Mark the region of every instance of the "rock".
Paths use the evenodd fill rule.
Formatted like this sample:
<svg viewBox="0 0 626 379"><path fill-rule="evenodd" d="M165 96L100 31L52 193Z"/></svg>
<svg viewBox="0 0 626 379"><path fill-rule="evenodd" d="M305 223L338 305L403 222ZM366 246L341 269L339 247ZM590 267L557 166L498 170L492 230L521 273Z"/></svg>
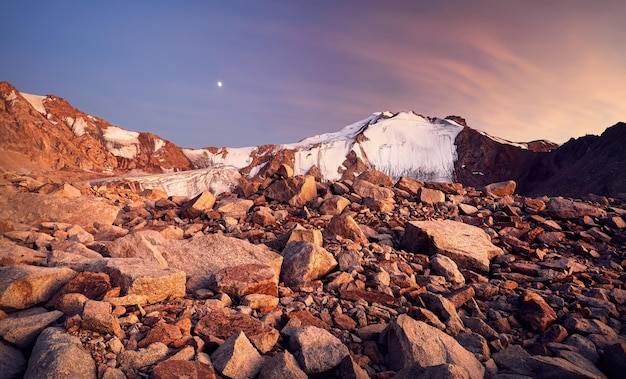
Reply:
<svg viewBox="0 0 626 379"><path fill-rule="evenodd" d="M291 286L321 278L330 272L337 266L337 262L333 256L324 248L306 241L298 241L290 244L286 247L282 254L284 259L283 262L281 276L286 285Z"/></svg>
<svg viewBox="0 0 626 379"><path fill-rule="evenodd" d="M121 369L125 371L134 370L138 369L142 367L152 365L164 359L168 353L168 349L166 345L159 342L151 343L147 348L136 350L124 350L118 355L117 360Z"/></svg>
<svg viewBox="0 0 626 379"><path fill-rule="evenodd" d="M564 344L574 347L581 355L595 364L601 358L597 351L596 347L592 341L583 336L579 334L571 334L564 342Z"/></svg>
<svg viewBox="0 0 626 379"><path fill-rule="evenodd" d="M586 370L573 364L565 359L558 357L552 357L535 355L530 358L529 362L533 369L534 374L533 378L581 378L596 379L600 377L596 374Z"/></svg>
<svg viewBox="0 0 626 379"><path fill-rule="evenodd" d="M469 378L466 370L454 364L442 364L425 367L423 367L418 363L416 363L399 371L393 377L393 379L412 379L416 378L425 379L465 379Z"/></svg>
<svg viewBox="0 0 626 379"><path fill-rule="evenodd" d="M454 283L461 284L465 284L465 279L459 270L455 262L447 256L439 254L436 254L430 258L430 264L432 269L435 274L445 277L447 281Z"/></svg>
<svg viewBox="0 0 626 379"><path fill-rule="evenodd" d="M282 178L289 178L293 176L294 175L293 168L290 166L285 164L281 164L278 168L276 172L277 175Z"/></svg>
<svg viewBox="0 0 626 379"><path fill-rule="evenodd" d="M302 371L293 355L288 351L283 351L266 360L259 373L259 379L281 379L285 378L302 379L306 379L309 377Z"/></svg>
<svg viewBox="0 0 626 379"><path fill-rule="evenodd" d="M210 357L216 369L224 375L230 378L237 379L253 378L257 375L263 364L263 359L251 343L243 332L239 332L230 337L221 345L217 349Z"/></svg>
<svg viewBox="0 0 626 379"><path fill-rule="evenodd" d="M168 324L164 321L159 321L156 325L152 327L144 338L138 342L138 347L144 347L148 346L153 343L158 342L162 343L169 346L176 341L182 338L183 335L179 327L175 325Z"/></svg>
<svg viewBox="0 0 626 379"><path fill-rule="evenodd" d="M145 189L139 194L143 197L150 199L158 200L159 199L165 199L169 198L167 192L157 189Z"/></svg>
<svg viewBox="0 0 626 379"><path fill-rule="evenodd" d="M337 195L334 195L324 200L320 206L319 210L321 214L328 215L337 215L341 214L346 207L351 204L349 200L341 196Z"/></svg>
<svg viewBox="0 0 626 379"><path fill-rule="evenodd" d="M96 221L105 224L112 224L115 220L119 211L118 207L110 205L98 198L92 198L84 196L73 198L58 196L50 196L33 193L6 193L0 190L0 219L11 220L15 222L30 224L43 221L61 222L79 225L83 227L91 227Z"/></svg>
<svg viewBox="0 0 626 379"><path fill-rule="evenodd" d="M550 200L547 204L548 212L552 217L563 219L572 219L586 216L597 217L606 217L606 211L591 205L584 203L570 200L559 197L554 198L550 198Z"/></svg>
<svg viewBox="0 0 626 379"><path fill-rule="evenodd" d="M386 358L387 364L390 369L398 371L417 363L423 367L449 363L458 366L466 371L469 378L483 378L485 370L481 363L475 358L473 354L465 349L453 338L441 331L422 322L417 321L406 315L402 314L391 321L387 329L387 344L389 352Z"/></svg>
<svg viewBox="0 0 626 379"><path fill-rule="evenodd" d="M238 219L246 217L249 210L254 204L253 200L234 198L232 199L228 199L220 200L215 206L215 211L219 212L222 218L222 219L231 218Z"/></svg>
<svg viewBox="0 0 626 379"><path fill-rule="evenodd" d="M358 365L350 355L347 355L341 362L339 366L338 373L339 378L344 379L369 379L370 377L368 373Z"/></svg>
<svg viewBox="0 0 626 379"><path fill-rule="evenodd" d="M4 240L0 240L0 266L10 266L22 264L27 265L40 266L45 265L47 256L45 252L35 250L18 245L13 242Z"/></svg>
<svg viewBox="0 0 626 379"><path fill-rule="evenodd" d="M434 204L442 202L445 202L445 194L441 191L433 189L423 187L418 189L417 194L417 201L427 204Z"/></svg>
<svg viewBox="0 0 626 379"><path fill-rule="evenodd" d="M276 222L276 218L273 214L271 209L267 207L259 207L259 209L252 214L252 222L263 226L267 226L272 224Z"/></svg>
<svg viewBox="0 0 626 379"><path fill-rule="evenodd" d="M81 191L71 185L72 184L66 183L62 183L47 193L50 195L68 197L74 197L72 198L80 197L81 195Z"/></svg>
<svg viewBox="0 0 626 379"><path fill-rule="evenodd" d="M75 271L68 268L52 268L21 265L0 268L0 309L9 311L29 308L40 303L48 301L62 286L76 275Z"/></svg>
<svg viewBox="0 0 626 379"><path fill-rule="evenodd" d="M394 183L390 176L378 170L367 170L358 175L357 178L359 180L364 180L369 182L378 186L391 187L395 184Z"/></svg>
<svg viewBox="0 0 626 379"><path fill-rule="evenodd" d="M377 201L394 203L394 193L391 189L383 187L376 185L364 180L355 179L352 185L353 191L357 194L363 198L372 198Z"/></svg>
<svg viewBox="0 0 626 379"><path fill-rule="evenodd" d="M10 379L18 379L22 378L26 369L26 361L21 351L2 341L0 341L0 373L2 373L3 378Z"/></svg>
<svg viewBox="0 0 626 379"><path fill-rule="evenodd" d="M490 356L490 352L488 342L484 337L479 334L475 333L459 333L455 338L457 342L467 350L471 352L480 360L484 360Z"/></svg>
<svg viewBox="0 0 626 379"><path fill-rule="evenodd" d="M479 211L477 207L467 204L462 203L458 205L458 206L460 213L466 215L470 216L473 215Z"/></svg>
<svg viewBox="0 0 626 379"><path fill-rule="evenodd" d="M279 277L275 272L272 267L265 265L254 263L250 263L237 266L223 268L213 275L211 282L211 288L219 292L225 293L232 297L241 298L249 294L262 294L278 296L278 287Z"/></svg>
<svg viewBox="0 0 626 379"><path fill-rule="evenodd" d="M31 308L31 309L15 312L5 318L0 320L0 336L6 341L14 344L23 349L30 347L35 341L41 331L60 318L64 314L59 311L53 311L49 312L44 308Z"/></svg>
<svg viewBox="0 0 626 379"><path fill-rule="evenodd" d="M162 267L168 267L168 263L164 258L160 249L164 246L166 246L168 241L159 232L152 230L145 230L129 234L123 237L117 239L108 245L108 252L110 257L117 258L139 258L143 260L147 263L156 264Z"/></svg>
<svg viewBox="0 0 626 379"><path fill-rule="evenodd" d="M368 243L368 239L354 219L350 215L342 214L343 215L334 216L324 230L323 235L327 238L332 238L338 236L345 239L349 239L357 243L366 244Z"/></svg>
<svg viewBox="0 0 626 379"><path fill-rule="evenodd" d="M626 344L621 343L606 346L600 360L599 365L607 375L610 378L618 378L622 377L626 371Z"/></svg>
<svg viewBox="0 0 626 379"><path fill-rule="evenodd" d="M488 235L481 228L450 220L440 221L412 221L407 223L401 246L409 251L427 253L431 255L438 253L449 257L461 268L485 272L489 271L490 259L498 255L502 255L503 251L492 243Z"/></svg>
<svg viewBox="0 0 626 379"><path fill-rule="evenodd" d="M213 311L210 315L203 317L196 325L194 330L196 334L214 339L225 340L242 331L259 351L264 354L270 351L274 346L279 338L279 334L277 330L264 324L258 320L245 314L235 312L231 313L220 311Z"/></svg>
<svg viewBox="0 0 626 379"><path fill-rule="evenodd" d="M533 376L533 367L531 364L531 355L519 345L514 345L493 354L492 357L500 370L498 371L504 374L512 374Z"/></svg>
<svg viewBox="0 0 626 379"><path fill-rule="evenodd" d="M457 313L454 305L451 301L440 295L426 292L418 296L423 300L423 301L428 309L437 315L440 320L446 324L446 332L455 337L464 327L463 323Z"/></svg>
<svg viewBox="0 0 626 379"><path fill-rule="evenodd" d="M208 287L210 277L225 268L240 266L246 264L258 264L270 266L279 278L283 257L279 254L273 251L264 245L255 245L243 240L216 234L206 234L185 240L177 241L169 241L163 246L159 247L170 267L185 271L189 279L187 285L190 291ZM190 265L190 260L195 263Z"/></svg>
<svg viewBox="0 0 626 379"><path fill-rule="evenodd" d="M323 244L323 237L321 231L314 229L304 229L298 225L298 226L289 233L289 238L287 241L286 245L292 242L297 241L307 241L317 245L322 246Z"/></svg>
<svg viewBox="0 0 626 379"><path fill-rule="evenodd" d="M105 273L99 272L80 272L62 287L55 295L51 302L55 301L55 299L67 294L81 294L92 300L101 300L106 293L112 289L109 276Z"/></svg>
<svg viewBox="0 0 626 379"><path fill-rule="evenodd" d="M295 207L302 207L317 197L317 188L315 182L315 177L308 175L306 176L296 176L276 181L273 183L265 190L264 195L268 198L278 200L276 201L287 203Z"/></svg>
<svg viewBox="0 0 626 379"><path fill-rule="evenodd" d="M419 189L420 188L424 187L424 183L418 180L410 178L405 177L401 177L394 186L397 188L403 190L407 192L412 196L416 196Z"/></svg>
<svg viewBox="0 0 626 379"><path fill-rule="evenodd" d="M338 366L345 357L350 355L347 348L339 339L335 337L326 330L312 326L306 326L296 330L289 340L289 346L295 353L295 357L300 365L307 374L317 374L325 372Z"/></svg>
<svg viewBox="0 0 626 379"><path fill-rule="evenodd" d="M270 310L276 309L279 303L278 297L269 295L255 293L244 296L241 300L241 305L249 307L254 310L259 310L262 312L266 312Z"/></svg>
<svg viewBox="0 0 626 379"><path fill-rule="evenodd" d="M480 190L485 194L500 197L514 195L516 187L516 182L512 180L500 182L487 185Z"/></svg>
<svg viewBox="0 0 626 379"><path fill-rule="evenodd" d="M541 332L547 329L557 318L556 312L549 306L541 296L536 293L528 290L520 299L520 307L518 316L523 323L531 330Z"/></svg>
<svg viewBox="0 0 626 379"><path fill-rule="evenodd" d="M159 363L154 367L151 378L156 379L218 379L212 366L196 361L168 360Z"/></svg>
<svg viewBox="0 0 626 379"><path fill-rule="evenodd" d="M78 293L70 293L61 296L54 301L54 307L58 310L62 312L67 316L70 317L77 314L81 314L83 310L85 304L89 299L85 295Z"/></svg>
<svg viewBox="0 0 626 379"><path fill-rule="evenodd" d="M607 377L589 360L580 354L576 352L568 350L559 350L555 353L561 358L565 359L569 362L575 366L592 374L594 378L606 379Z"/></svg>
<svg viewBox="0 0 626 379"><path fill-rule="evenodd" d="M186 280L186 276L184 272L176 269L147 265L142 260L120 259L110 259L105 267L105 271L110 277L113 285L121 287L121 295L136 295L145 296L149 303L156 303L168 299L172 299L180 297L184 297L186 290L185 284Z"/></svg>
<svg viewBox="0 0 626 379"><path fill-rule="evenodd" d="M182 209L184 215L189 218L195 218L199 216L207 210L212 209L216 202L216 197L212 193L208 191L204 191L193 199L188 202Z"/></svg>
<svg viewBox="0 0 626 379"><path fill-rule="evenodd" d="M121 328L117 317L112 315L112 308L110 303L101 301L88 300L85 303L82 314L81 328L94 331L103 334L109 334L114 335L121 339L125 338L125 335Z"/></svg>
<svg viewBox="0 0 626 379"><path fill-rule="evenodd" d="M63 329L50 327L44 330L39 336L32 351L24 378L28 379L51 378L74 378L95 379L97 378L95 362L90 353L84 349L79 338L67 334Z"/></svg>

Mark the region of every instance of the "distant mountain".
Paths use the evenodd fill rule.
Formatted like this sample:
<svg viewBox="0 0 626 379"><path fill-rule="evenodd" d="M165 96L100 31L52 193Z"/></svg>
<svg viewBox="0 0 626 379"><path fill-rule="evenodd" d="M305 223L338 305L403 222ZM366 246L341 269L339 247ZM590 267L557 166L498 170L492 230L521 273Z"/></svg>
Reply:
<svg viewBox="0 0 626 379"><path fill-rule="evenodd" d="M245 148L211 147L200 149L181 148L153 134L125 130L74 108L63 99L52 95L40 96L21 93L7 82L0 82L0 138L2 150L29 157L33 162L52 169L81 170L104 175L120 175L132 172L163 173L227 166L232 166L248 177L272 175L283 163L292 167L295 174L309 174L327 180L350 179L367 169L377 169L395 178L405 176L427 181L457 181L469 186L480 187L489 183L511 179L517 181L519 193L580 195L590 192L607 195L626 192L624 149L619 148L626 143L626 125L621 123L609 129L601 136L589 136L570 141L562 146L543 140L521 143L512 142L472 129L460 116L449 116L443 119L423 116L413 112L379 112L335 132L314 136L292 144L254 146Z"/></svg>

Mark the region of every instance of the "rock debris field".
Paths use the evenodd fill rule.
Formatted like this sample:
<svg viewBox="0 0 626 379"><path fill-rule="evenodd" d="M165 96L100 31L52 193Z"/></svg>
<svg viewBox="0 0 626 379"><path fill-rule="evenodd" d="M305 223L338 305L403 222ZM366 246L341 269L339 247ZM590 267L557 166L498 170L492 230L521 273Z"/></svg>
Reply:
<svg viewBox="0 0 626 379"><path fill-rule="evenodd" d="M404 177L395 182L380 172L368 170L353 180L321 182L310 176L293 176L289 166L282 166L272 178L243 179L232 192L215 196L207 191L191 199L149 189L137 194L126 188L59 182L7 172L0 175L0 374L4 378L360 378L623 378L626 372L626 203L620 199L590 195L583 199L522 197L515 194L515 182L503 182L476 189L453 183L424 183Z"/></svg>

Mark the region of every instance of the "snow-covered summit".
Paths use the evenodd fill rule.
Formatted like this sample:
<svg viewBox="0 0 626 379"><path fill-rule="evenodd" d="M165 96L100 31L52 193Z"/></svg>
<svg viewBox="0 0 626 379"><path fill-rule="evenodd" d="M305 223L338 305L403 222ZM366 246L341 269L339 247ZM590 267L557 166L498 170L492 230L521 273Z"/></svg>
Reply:
<svg viewBox="0 0 626 379"><path fill-rule="evenodd" d="M296 175L306 174L316 167L325 180L339 180L349 168L349 161L356 161L365 167L382 171L393 177L408 176L430 181L453 181L454 163L457 157L454 143L456 136L464 127L451 120L425 117L412 112L379 112L371 115L365 119L345 127L341 131L313 136L292 144L274 145L267 147L207 149L184 149L183 151L195 167L209 167L217 164L231 166L247 170L251 176L257 173L280 151L289 151L293 156L292 166Z"/></svg>

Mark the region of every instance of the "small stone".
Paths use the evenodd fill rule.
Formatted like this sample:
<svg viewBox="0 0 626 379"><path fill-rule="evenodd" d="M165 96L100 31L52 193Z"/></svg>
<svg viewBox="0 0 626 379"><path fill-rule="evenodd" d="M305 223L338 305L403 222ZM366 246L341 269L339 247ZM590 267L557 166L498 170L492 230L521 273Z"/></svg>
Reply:
<svg viewBox="0 0 626 379"><path fill-rule="evenodd" d="M539 332L543 331L554 322L556 321L557 317L556 313L545 301L541 296L536 293L528 290L521 298L521 302L518 316L520 319L530 330Z"/></svg>
<svg viewBox="0 0 626 379"><path fill-rule="evenodd" d="M166 345L157 341L145 348L136 351L132 350L127 350L123 351L119 354L117 359L121 369L126 370L135 370L145 366L150 366L164 359L168 353L168 349Z"/></svg>
<svg viewBox="0 0 626 379"><path fill-rule="evenodd" d="M268 358L262 367L259 374L259 379L281 379L285 378L302 379L306 379L309 377L302 371L293 355L288 351L278 353L269 359Z"/></svg>

